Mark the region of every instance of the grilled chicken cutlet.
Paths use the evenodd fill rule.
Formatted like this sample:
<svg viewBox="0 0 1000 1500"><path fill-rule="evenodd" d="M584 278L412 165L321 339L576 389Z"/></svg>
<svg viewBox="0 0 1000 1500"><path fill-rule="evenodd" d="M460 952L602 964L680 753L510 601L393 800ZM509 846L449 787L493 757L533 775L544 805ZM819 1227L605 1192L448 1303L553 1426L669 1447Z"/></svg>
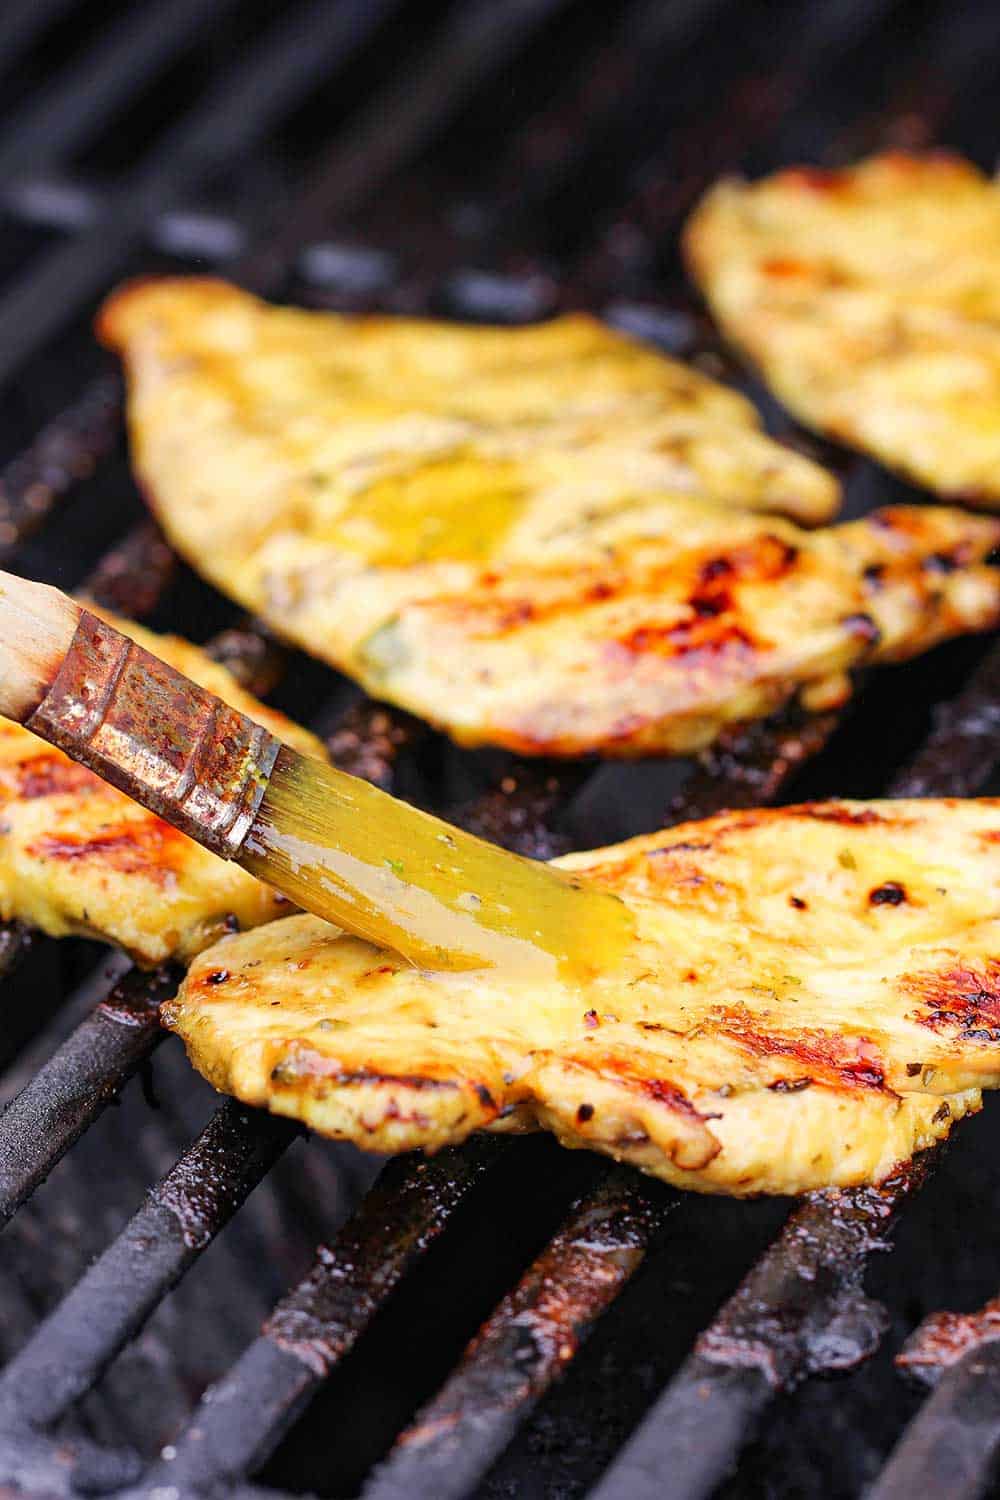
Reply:
<svg viewBox="0 0 1000 1500"><path fill-rule="evenodd" d="M529 754L689 752L709 743L730 723L762 716L799 694L810 706L828 706L846 696L852 666L905 657L955 633L993 625L1000 611L1000 581L979 563L1000 539L996 523L952 511L897 509L843 526L808 533L775 511L812 523L828 518L838 498L830 475L766 437L743 397L583 316L519 330L477 329L398 319L351 318L271 307L218 281L163 280L125 288L103 309L99 330L128 363L133 462L164 528L193 565L296 642L357 678L372 692L441 725L462 743L495 742Z"/></svg>
<svg viewBox="0 0 1000 1500"><path fill-rule="evenodd" d="M634 913L638 938L627 959L587 984L520 982L499 972L423 972L310 916L296 916L223 940L199 957L166 1015L197 1067L220 1089L376 1151L437 1148L478 1130L552 1129L566 1145L597 1149L685 1188L741 1194L780 1193L881 1180L914 1152L947 1135L953 1121L980 1106L980 1090L1000 1078L1000 800L839 802L727 814L557 862L620 894Z"/></svg>
<svg viewBox="0 0 1000 1500"><path fill-rule="evenodd" d="M725 333L759 365L778 396L799 419L843 442L857 447L943 495L1000 508L1000 188L969 163L941 152L918 157L895 151L841 170L789 169L759 182L724 181L709 192L688 224L685 239L688 262Z"/></svg>
<svg viewBox="0 0 1000 1500"><path fill-rule="evenodd" d="M141 964L152 966L172 957L188 958L228 929L250 927L288 912L289 902L235 865L214 856L19 725L0 718L0 918L16 918L53 936L75 934L99 938L123 947ZM229 672L179 637L161 637L106 614L111 624L305 753L323 756L322 746L313 737L242 690Z"/></svg>

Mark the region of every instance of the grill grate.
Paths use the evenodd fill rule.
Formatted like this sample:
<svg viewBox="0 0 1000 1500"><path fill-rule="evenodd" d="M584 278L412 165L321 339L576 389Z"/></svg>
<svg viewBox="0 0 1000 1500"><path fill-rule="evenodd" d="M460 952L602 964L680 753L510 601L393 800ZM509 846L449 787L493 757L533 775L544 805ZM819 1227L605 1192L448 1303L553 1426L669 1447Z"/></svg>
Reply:
<svg viewBox="0 0 1000 1500"><path fill-rule="evenodd" d="M193 616L221 626L211 649L253 687L299 703L328 700L320 719L336 762L535 856L628 833L638 800L645 825L781 799L807 765L810 791L841 792L905 695L941 705L917 755L877 783L894 795L966 794L986 788L1000 758L1000 653L964 644L885 678L877 706L864 697L848 722L787 720L753 728L693 765L557 768L458 752L421 724L367 701L227 609L175 563L116 469L121 385L102 373L82 334L92 299L168 245L187 264L221 263L250 243L236 270L245 283L323 306L426 311L515 322L582 304L716 370L724 356L677 283L674 237L685 210L710 178L737 163L759 170L798 154L829 156L941 135L980 154L1000 19L977 5L695 3L626 5L599 18L579 0L429 5L419 31L401 3L296 5L270 24L265 6L216 6L210 26L186 0L161 0L79 47L0 133L0 209L12 234L35 236L28 267L0 285L0 379L18 375L19 399L3 430L10 461L0 478L0 553L15 564L73 584L93 564L86 587L100 603L168 626ZM296 1128L225 1102L47 1318L20 1307L23 1343L0 1377L0 1489L49 1496L137 1487L161 1497L244 1492L308 1403L375 1333L402 1291L519 1174L547 1183L533 1143L481 1139L431 1160L395 1160L220 1380L194 1406L182 1380L161 1373L160 1391L172 1441L146 1465L106 1417L81 1423L72 1412L296 1137ZM698 1211L681 1196L604 1163L566 1161L558 1157L551 1239L526 1246L506 1292L449 1376L383 1424L379 1453L402 1424L398 1443L366 1482L372 1498L526 1493L543 1493L563 1493L561 1468L515 1436L604 1313L669 1257ZM631 1405L627 1426L654 1404L593 1492L603 1500L659 1494L707 1496L725 1479L767 1408L811 1374L849 1370L872 1354L885 1332L885 1311L861 1290L866 1268L935 1166L936 1153L882 1189L806 1199L708 1325L656 1401L666 1371ZM8 1222L157 1047L156 1009L178 976L118 969L72 996L4 1082L9 1105L0 1120L0 1224ZM875 1493L893 1498L915 1483L972 1496L984 1488L1000 1434L1000 1395L990 1343L953 1363L886 1468ZM209 38L224 57L189 110L167 120L125 170L98 180L115 125L193 45ZM45 35L72 20L79 0L10 6L0 68L38 67ZM823 451L843 468L852 513L903 492L869 464ZM100 486L120 514L119 541L96 557L74 516ZM54 948L13 924L0 931L0 975ZM564 1486L579 1495L613 1455L616 1434L592 1439ZM717 1223L771 1222L778 1209L709 1205ZM74 1202L86 1201L86 1183L65 1178L86 1140L59 1167ZM297 145L303 136L328 142L311 163ZM284 1191L309 1197L323 1166ZM333 1167L338 1192L356 1168L346 1157ZM264 1472L283 1484L280 1451ZM577 1399L575 1428L593 1425Z"/></svg>

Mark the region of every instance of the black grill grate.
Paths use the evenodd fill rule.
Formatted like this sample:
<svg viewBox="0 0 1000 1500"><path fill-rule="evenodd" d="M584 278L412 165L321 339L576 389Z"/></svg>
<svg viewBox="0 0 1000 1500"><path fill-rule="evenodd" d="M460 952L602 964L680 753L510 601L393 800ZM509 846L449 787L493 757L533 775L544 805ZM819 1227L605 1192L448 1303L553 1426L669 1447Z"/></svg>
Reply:
<svg viewBox="0 0 1000 1500"><path fill-rule="evenodd" d="M1000 653L967 642L882 677L843 723L787 721L756 727L694 765L526 767L499 753L464 754L275 643L180 569L142 513L120 457L120 387L85 332L93 304L123 272L232 265L244 283L318 306L418 311L515 323L578 304L740 380L679 280L674 237L691 202L717 172L943 138L988 161L1000 14L977 4L680 0L593 8L578 0L490 0L414 7L395 1L199 7L177 0L128 9L93 36L78 0L8 5L0 61L12 104L0 131L0 373L11 391L0 432L9 460L0 480L2 558L163 626L216 632L211 648L253 686L295 709L324 699L319 721L337 762L537 857L729 806L772 802L805 785L811 793L968 794L988 787L1000 758ZM854 1493L898 1435L907 1402L887 1400L895 1423L838 1451L835 1423L816 1467L794 1467L798 1435L817 1426L806 1375L854 1370L881 1344L888 1316L861 1283L894 1225L934 1211L933 1155L881 1190L813 1197L797 1207L739 1287L731 1289L782 1216L781 1205L697 1204L628 1172L539 1143L482 1139L432 1160L396 1160L305 1271L304 1246L330 1231L369 1170L349 1153L290 1152L252 1202L236 1213L298 1132L226 1102L206 1124L172 1044L156 1069L173 1102L156 1112L123 1086L146 1067L160 1038L155 1011L177 976L101 968L59 1007L56 1002L95 956L9 927L0 932L6 1004L21 1013L44 986L43 1025L5 1078L0 1133L0 1218L17 1271L1 1300L10 1359L0 1379L0 1492L54 1496L135 1489L168 1500L205 1492L242 1493L260 1470L274 1485L377 1496L580 1495L596 1482L601 1498L711 1495L771 1407L773 1431L744 1461L734 1494ZM983 1492L1000 1432L1000 1401L990 1326L950 1368L879 1481L878 1494ZM705 1315L692 1353L684 1325L643 1334L652 1360L620 1345L639 1309L689 1263ZM445 1285L455 1312L435 1306L436 1338L405 1356L427 1369L398 1379L393 1320ZM853 514L906 492L869 464L823 448L844 474ZM155 1315L141 1359L134 1335L190 1267L176 1304L188 1321L168 1336L169 1301ZM817 1408L854 1419L861 1373ZM376 1393L374 1428L351 1446L350 1413ZM60 1271L44 1293L27 1259L35 1248ZM130 1134L93 1123L120 1094ZM254 1340L240 1303L264 1310L291 1283ZM970 1303L990 1285L986 1267L955 1291ZM713 1273L707 1251L714 1236L729 1237ZM127 1223L121 1211L161 1178ZM607 1369L632 1391L609 1395ZM801 440L768 404L778 431Z"/></svg>

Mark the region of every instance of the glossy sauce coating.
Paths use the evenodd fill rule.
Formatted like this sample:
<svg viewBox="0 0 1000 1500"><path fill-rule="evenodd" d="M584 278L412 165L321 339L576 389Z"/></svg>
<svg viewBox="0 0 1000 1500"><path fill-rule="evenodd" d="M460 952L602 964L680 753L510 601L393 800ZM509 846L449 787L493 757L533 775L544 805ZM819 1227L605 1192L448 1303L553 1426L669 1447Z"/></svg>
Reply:
<svg viewBox="0 0 1000 1500"><path fill-rule="evenodd" d="M521 858L401 803L373 786L287 749L280 752L265 798L238 860L248 871L277 886L303 907L405 957L419 967L430 970L485 968L581 980L619 963L633 933L633 921L619 897L578 877Z"/></svg>

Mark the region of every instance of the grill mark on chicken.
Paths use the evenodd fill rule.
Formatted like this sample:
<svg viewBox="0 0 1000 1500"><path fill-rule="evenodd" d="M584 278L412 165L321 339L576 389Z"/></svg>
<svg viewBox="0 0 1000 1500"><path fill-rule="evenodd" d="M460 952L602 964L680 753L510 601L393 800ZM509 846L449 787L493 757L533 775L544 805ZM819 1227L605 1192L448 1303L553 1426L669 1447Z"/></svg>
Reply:
<svg viewBox="0 0 1000 1500"><path fill-rule="evenodd" d="M185 836L157 819L108 828L90 836L44 835L27 846L27 853L39 859L71 862L90 861L95 868L105 868L123 875L142 873L162 885L175 882L185 851Z"/></svg>
<svg viewBox="0 0 1000 1500"><path fill-rule="evenodd" d="M609 643L608 652L613 655L621 652L628 658L646 655L679 658L710 658L727 654L748 654L768 648L765 642L754 639L743 627L721 618L698 618L662 627L640 626L621 639Z"/></svg>
<svg viewBox="0 0 1000 1500"><path fill-rule="evenodd" d="M457 619L474 613L476 634L499 637L526 624L552 623L567 615L576 616L586 605L601 605L646 594L654 597L676 582L679 572L690 579L690 591L683 605L695 616L717 616L738 611L737 591L741 586L772 584L787 576L798 564L801 549L778 537L767 532L733 548L728 554L715 552L699 563L697 551L685 558L683 551L661 564L636 559L629 572L619 568L590 582L566 573L561 579L563 594L545 601L505 596L497 599L441 595L433 602L443 616L451 612ZM494 572L482 575L477 582L487 593L511 586L509 577ZM688 622L679 622L674 628L682 630Z"/></svg>
<svg viewBox="0 0 1000 1500"><path fill-rule="evenodd" d="M917 973L906 977L906 988L919 999L921 1007L915 1014L915 1021L929 1029L970 1042L983 1042L995 1046L1000 1040L1000 960L990 960L978 969L959 964L939 972Z"/></svg>
<svg viewBox="0 0 1000 1500"><path fill-rule="evenodd" d="M83 767L56 754L41 754L19 763L0 766L0 805L9 798L17 798L25 801L58 796L84 796L100 789L103 785L98 777Z"/></svg>
<svg viewBox="0 0 1000 1500"><path fill-rule="evenodd" d="M793 1035L772 1028L764 1029L753 1021L745 1007L734 1007L714 1018L713 1024L720 1032L756 1058L786 1058L808 1070L808 1080L853 1088L879 1090L896 1097L895 1092L886 1086L884 1065L877 1046L867 1037L839 1035L805 1028Z"/></svg>

